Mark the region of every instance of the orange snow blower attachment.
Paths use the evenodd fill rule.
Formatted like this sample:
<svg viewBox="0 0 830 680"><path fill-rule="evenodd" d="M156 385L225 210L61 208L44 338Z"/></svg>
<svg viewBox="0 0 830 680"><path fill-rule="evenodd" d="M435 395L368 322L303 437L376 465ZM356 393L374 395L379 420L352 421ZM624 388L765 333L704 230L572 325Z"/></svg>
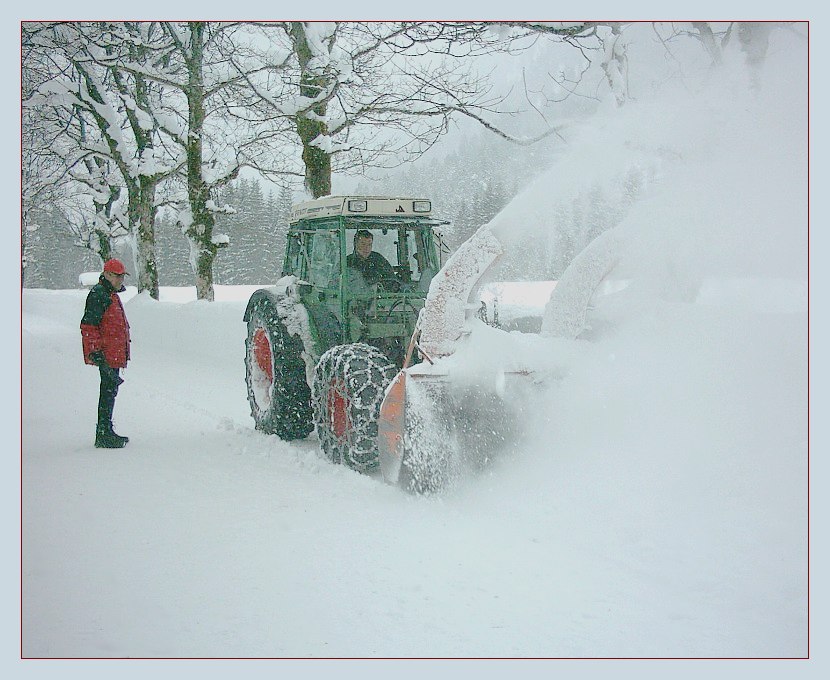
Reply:
<svg viewBox="0 0 830 680"><path fill-rule="evenodd" d="M380 409L378 423L378 438L379 460L382 475L385 480L391 483L398 483L403 462L407 443L407 383L412 356L420 334L420 330L417 326L409 344L402 369L396 376L388 387ZM422 356L432 365L432 360L420 349Z"/></svg>
<svg viewBox="0 0 830 680"><path fill-rule="evenodd" d="M467 303L472 289L483 273L501 255L501 245L491 234L481 233L474 236L457 251L435 278L408 347L402 369L388 386L379 412L377 444L380 470L386 481L418 493L437 491L465 469L478 466L487 459L492 448L510 441L517 418L513 418L509 395L515 382L510 374L519 375L521 371L488 370L477 365L470 370L465 361L478 358L479 352L467 342L470 309ZM420 363L412 363L416 350Z"/></svg>
<svg viewBox="0 0 830 680"><path fill-rule="evenodd" d="M406 372L402 370L397 375L387 389L386 395L381 405L378 423L378 436L379 458L382 476L388 481L397 482L403 457L403 451L405 430Z"/></svg>
<svg viewBox="0 0 830 680"><path fill-rule="evenodd" d="M428 360L402 369L388 387L380 409L377 440L380 470L385 481L416 493L428 493L440 490L456 479L487 464L497 450L503 450L518 439L522 421L522 405L528 402L527 396L534 387L529 371L500 372L496 375L474 376L456 372L452 360ZM417 347L417 330L412 343Z"/></svg>

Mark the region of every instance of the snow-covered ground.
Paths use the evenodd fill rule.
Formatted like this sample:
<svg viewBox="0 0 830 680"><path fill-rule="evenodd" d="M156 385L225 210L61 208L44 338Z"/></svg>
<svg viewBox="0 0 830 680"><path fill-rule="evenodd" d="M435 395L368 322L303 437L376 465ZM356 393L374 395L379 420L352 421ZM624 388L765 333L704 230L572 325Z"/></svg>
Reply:
<svg viewBox="0 0 830 680"><path fill-rule="evenodd" d="M288 444L255 431L246 400L242 313L251 288L218 288L215 303L195 302L193 290L163 288L160 303L130 290L123 296L133 335L133 357L115 407L116 430L132 439L123 451L93 449L98 372L82 363L78 326L86 291L22 291L22 653L23 657L804 657L807 653L807 436L806 104L803 74L780 68L782 87L757 101L736 92L712 100L680 99L597 119L592 141L566 157L569 177L608 183L635 163L650 183L621 226L619 278L632 285L592 303L591 332L581 339L547 344L545 361L564 348L561 377L524 408L526 443L440 495L419 498L321 459L315 438ZM493 232L512 222L544 230L544 199L554 203L581 189L562 185L562 168L554 167L492 221ZM798 673L792 662L745 668L734 663L725 672ZM678 667L650 666L645 671L676 674ZM693 672L710 674L722 666L700 665ZM119 666L118 673L156 668ZM497 672L493 662L473 673ZM588 670L620 672L609 664Z"/></svg>
<svg viewBox="0 0 830 680"><path fill-rule="evenodd" d="M117 430L132 437L125 450L105 451L92 448L98 372L81 363L78 327L85 291L23 291L23 654L38 657L355 657L801 656L806 653L806 419L805 310L798 298L789 312L740 313L734 308L678 310L645 322L656 343L631 330L586 352L536 412L539 419L531 445L443 495L421 499L320 459L315 439L289 444L254 431L245 396L242 313L249 290L218 287L216 303L181 301L188 291L163 289L162 302L124 293L135 343L116 408Z"/></svg>

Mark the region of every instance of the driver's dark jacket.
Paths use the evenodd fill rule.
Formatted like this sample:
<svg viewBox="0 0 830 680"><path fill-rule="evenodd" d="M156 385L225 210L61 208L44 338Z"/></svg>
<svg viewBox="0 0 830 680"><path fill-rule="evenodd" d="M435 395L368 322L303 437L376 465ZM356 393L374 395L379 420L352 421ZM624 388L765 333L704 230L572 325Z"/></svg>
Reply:
<svg viewBox="0 0 830 680"><path fill-rule="evenodd" d="M346 262L347 266L359 270L368 284L373 284L383 279L395 279L395 273L390 263L378 252L372 251L366 259L360 258L356 253L352 253L347 256Z"/></svg>

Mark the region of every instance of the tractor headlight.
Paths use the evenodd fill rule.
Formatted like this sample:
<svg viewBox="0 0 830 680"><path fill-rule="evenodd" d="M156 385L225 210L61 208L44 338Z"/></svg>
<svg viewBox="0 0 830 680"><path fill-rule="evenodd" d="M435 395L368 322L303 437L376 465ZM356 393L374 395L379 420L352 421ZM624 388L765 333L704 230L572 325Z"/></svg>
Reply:
<svg viewBox="0 0 830 680"><path fill-rule="evenodd" d="M413 212L418 213L426 213L431 211L431 201L427 200L417 200L413 202L412 206L413 208Z"/></svg>
<svg viewBox="0 0 830 680"><path fill-rule="evenodd" d="M367 200L348 200L348 210L351 212L367 212Z"/></svg>

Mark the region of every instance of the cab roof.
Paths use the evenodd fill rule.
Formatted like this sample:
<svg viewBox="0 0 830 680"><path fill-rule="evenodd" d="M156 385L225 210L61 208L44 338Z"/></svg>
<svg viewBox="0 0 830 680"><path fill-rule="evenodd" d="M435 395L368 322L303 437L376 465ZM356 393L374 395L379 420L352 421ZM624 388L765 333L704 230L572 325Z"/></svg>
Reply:
<svg viewBox="0 0 830 680"><path fill-rule="evenodd" d="M290 222L295 223L301 220L335 216L370 217L422 217L426 218L431 216L432 205L430 199L407 197L346 196L327 196L292 206Z"/></svg>

